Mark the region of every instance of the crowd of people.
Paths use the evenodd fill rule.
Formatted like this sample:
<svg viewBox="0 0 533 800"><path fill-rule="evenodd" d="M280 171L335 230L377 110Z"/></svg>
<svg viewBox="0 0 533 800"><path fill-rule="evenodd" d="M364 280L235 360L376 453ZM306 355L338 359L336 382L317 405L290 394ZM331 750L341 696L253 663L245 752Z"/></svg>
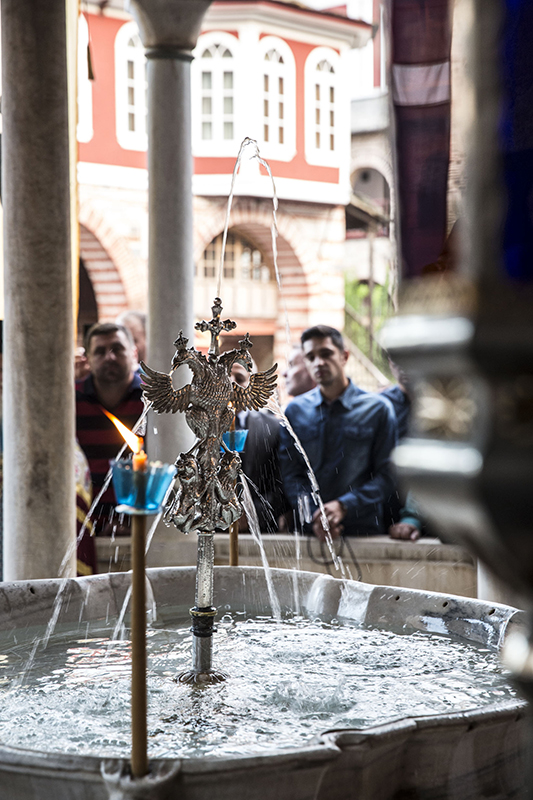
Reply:
<svg viewBox="0 0 533 800"><path fill-rule="evenodd" d="M285 409L285 420L268 410L238 412L235 427L249 431L242 457L242 468L251 491L261 531L272 532L295 529L324 541L328 531L333 538L387 534L396 539L417 540L423 529L412 498L401 498L390 467L390 454L397 441L406 434L410 403L407 379L391 361L391 369L397 382L380 393L367 392L354 385L345 370L349 354L339 331L326 325L317 325L306 330L289 355L283 376L285 393L292 398ZM146 317L138 312L129 312L114 323L97 323L86 332L85 347L76 357L76 431L79 458L85 457L85 473L81 460L77 465L78 517L80 527L91 499L101 490L111 459L115 457L124 441L103 410L111 412L131 430L143 410L139 361L146 357ZM113 536L128 534L127 520L117 518L112 487L102 495L86 534ZM83 536L78 552L78 568L82 575L97 571L93 537ZM232 380L245 387L251 377L245 368L237 364L232 368ZM240 528L248 528L244 516Z"/></svg>

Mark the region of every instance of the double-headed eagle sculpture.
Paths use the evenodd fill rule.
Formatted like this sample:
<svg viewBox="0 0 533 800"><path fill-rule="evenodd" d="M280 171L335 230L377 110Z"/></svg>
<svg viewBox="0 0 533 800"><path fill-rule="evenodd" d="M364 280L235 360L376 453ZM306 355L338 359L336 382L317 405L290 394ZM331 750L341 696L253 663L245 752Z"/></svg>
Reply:
<svg viewBox="0 0 533 800"><path fill-rule="evenodd" d="M197 441L187 453L181 453L176 462L178 487L166 510L165 519L174 522L177 528L185 533L192 531L212 532L216 529L225 530L242 515L242 507L234 489L241 469L239 454L228 449L221 438L230 428L236 413L247 409L256 410L264 407L275 390L277 364L264 372L251 374L248 386L244 388L231 381L231 368L236 363L241 364L251 373L253 363L249 351L253 344L247 334L239 343L240 347L220 354L220 333L234 330L237 324L231 320L220 321L222 307L220 298L216 298L212 307L213 317L210 322L203 321L195 324L197 330L211 332L211 342L207 357L193 347L187 348L188 340L181 331L174 344L176 349L170 374L158 372L141 363L144 396L158 413L183 412L188 425L197 437ZM193 374L192 383L175 390L170 375L182 364L188 365Z"/></svg>

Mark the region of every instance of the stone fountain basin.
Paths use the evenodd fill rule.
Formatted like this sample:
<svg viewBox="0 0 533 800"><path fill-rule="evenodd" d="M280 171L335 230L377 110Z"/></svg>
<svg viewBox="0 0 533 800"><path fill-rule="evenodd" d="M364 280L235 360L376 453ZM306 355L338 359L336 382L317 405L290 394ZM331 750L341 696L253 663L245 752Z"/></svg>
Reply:
<svg viewBox="0 0 533 800"><path fill-rule="evenodd" d="M133 787L127 778L114 788L101 775L119 774L122 761L107 761L104 767L98 757L50 754L0 745L0 797L10 800L100 800L131 797L160 800L285 800L406 800L410 798L467 800L521 798L524 792L523 739L526 723L526 705L520 699L461 713L408 718L362 730L327 731L307 747L291 750L277 750L255 757L184 759L152 762L155 771L172 773L164 786ZM296 584L302 613L312 618L344 620L379 627L445 633L498 649L509 629L522 624L523 614L512 608L456 596L359 583L306 572L295 573L289 570L272 570L272 579L283 609L293 609ZM103 620L118 616L130 583L130 573L113 573L69 580L58 624L75 630L91 620ZM60 583L54 579L0 584L0 631L47 625ZM263 570L255 567L217 567L215 574L215 605L252 615L269 613L268 591ZM190 567L149 569L147 575L159 619L187 619L194 592L195 569Z"/></svg>

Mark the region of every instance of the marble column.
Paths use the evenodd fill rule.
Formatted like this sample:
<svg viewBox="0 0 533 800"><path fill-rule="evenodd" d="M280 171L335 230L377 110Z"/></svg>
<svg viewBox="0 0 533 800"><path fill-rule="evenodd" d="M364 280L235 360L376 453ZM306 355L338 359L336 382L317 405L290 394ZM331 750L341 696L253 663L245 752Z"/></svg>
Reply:
<svg viewBox="0 0 533 800"><path fill-rule="evenodd" d="M149 277L148 364L157 370L168 371L175 350L173 343L181 329L193 345L194 328L193 290L194 272L193 247L190 64L203 17L212 0L130 0L129 8L137 20L148 61L148 136L149 208ZM188 449L194 440L181 415L161 415L150 420L148 432L150 456L172 464L180 452ZM175 380L176 387L190 381L191 374L182 367Z"/></svg>
<svg viewBox="0 0 533 800"><path fill-rule="evenodd" d="M2 0L2 113L3 123L2 194L4 212L5 294L3 417L4 431L4 580L56 577L68 552L62 574L75 574L74 425L72 282L70 253L70 211L65 0Z"/></svg>

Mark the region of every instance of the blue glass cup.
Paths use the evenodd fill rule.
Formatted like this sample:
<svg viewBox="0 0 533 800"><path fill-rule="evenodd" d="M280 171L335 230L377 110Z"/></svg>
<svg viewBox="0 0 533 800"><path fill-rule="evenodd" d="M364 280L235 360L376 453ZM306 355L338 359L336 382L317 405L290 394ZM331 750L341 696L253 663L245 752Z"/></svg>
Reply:
<svg viewBox="0 0 533 800"><path fill-rule="evenodd" d="M239 453L243 451L248 433L248 430L237 430L233 431L228 431L223 434L222 438L225 445L231 450Z"/></svg>
<svg viewBox="0 0 533 800"><path fill-rule="evenodd" d="M149 463L145 472L138 471L134 473L132 459L111 460L114 489L118 505L117 511L128 513L128 509L133 509L138 512L148 514L156 514L160 509L168 489L175 475L176 469L174 465Z"/></svg>

